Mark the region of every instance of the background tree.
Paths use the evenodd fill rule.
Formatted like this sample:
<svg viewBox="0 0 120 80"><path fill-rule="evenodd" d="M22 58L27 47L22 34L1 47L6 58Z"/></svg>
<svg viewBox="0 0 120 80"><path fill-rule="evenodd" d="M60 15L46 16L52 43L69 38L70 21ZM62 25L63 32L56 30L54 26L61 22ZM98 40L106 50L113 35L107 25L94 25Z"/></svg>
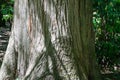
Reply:
<svg viewBox="0 0 120 80"><path fill-rule="evenodd" d="M95 61L94 40L94 35L92 25L92 4L90 0L16 0L15 2L14 11L15 9L14 16L14 22L9 42L5 56L1 67L0 74L0 80L8 79L15 80L13 79L32 80L99 80L99 74L97 70L97 66Z"/></svg>

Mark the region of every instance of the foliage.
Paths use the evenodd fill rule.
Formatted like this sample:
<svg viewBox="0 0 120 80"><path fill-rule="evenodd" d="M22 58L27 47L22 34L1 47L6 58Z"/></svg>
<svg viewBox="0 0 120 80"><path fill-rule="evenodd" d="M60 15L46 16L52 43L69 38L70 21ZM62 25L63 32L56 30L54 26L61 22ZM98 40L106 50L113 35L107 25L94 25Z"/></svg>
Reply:
<svg viewBox="0 0 120 80"><path fill-rule="evenodd" d="M0 3L0 21L3 21L0 23L1 25L0 26L5 26L6 21L7 22L11 23L13 18L13 8L14 0L1 0Z"/></svg>
<svg viewBox="0 0 120 80"><path fill-rule="evenodd" d="M110 67L116 64L119 65L120 63L120 58L119 60L120 54L120 0L94 0L93 11L94 11L93 14L93 22L95 30L96 41L95 45L96 43L96 48L97 58L99 63L102 68L105 67Z"/></svg>

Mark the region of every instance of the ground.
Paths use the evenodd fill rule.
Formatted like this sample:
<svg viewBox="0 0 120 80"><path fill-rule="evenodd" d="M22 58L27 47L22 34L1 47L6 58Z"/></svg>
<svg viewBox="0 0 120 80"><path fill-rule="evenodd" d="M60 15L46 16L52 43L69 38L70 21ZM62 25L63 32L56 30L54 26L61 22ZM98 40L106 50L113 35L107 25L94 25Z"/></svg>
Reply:
<svg viewBox="0 0 120 80"><path fill-rule="evenodd" d="M4 55L6 50L9 38L10 32L10 28L8 27L0 27L0 65L1 65L3 58Z"/></svg>

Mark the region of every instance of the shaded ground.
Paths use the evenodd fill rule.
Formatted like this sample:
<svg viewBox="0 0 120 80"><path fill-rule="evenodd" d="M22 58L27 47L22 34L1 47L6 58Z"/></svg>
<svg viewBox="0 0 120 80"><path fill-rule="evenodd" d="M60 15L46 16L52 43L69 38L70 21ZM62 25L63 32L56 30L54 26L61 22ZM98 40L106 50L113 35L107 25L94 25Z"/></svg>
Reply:
<svg viewBox="0 0 120 80"><path fill-rule="evenodd" d="M3 58L4 55L6 50L9 38L10 32L10 28L5 27L4 29L4 27L0 27L0 65L1 65Z"/></svg>
<svg viewBox="0 0 120 80"><path fill-rule="evenodd" d="M103 79L104 80L120 80L120 72L113 72L115 73L103 74L102 73Z"/></svg>

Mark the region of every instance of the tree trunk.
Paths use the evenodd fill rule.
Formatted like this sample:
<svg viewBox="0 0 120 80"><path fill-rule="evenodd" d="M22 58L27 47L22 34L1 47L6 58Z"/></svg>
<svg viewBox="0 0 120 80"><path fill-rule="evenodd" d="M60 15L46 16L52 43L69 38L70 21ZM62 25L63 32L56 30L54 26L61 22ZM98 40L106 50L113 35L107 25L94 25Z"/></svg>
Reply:
<svg viewBox="0 0 120 80"><path fill-rule="evenodd" d="M17 79L20 80L99 80L96 68L94 45L94 34L92 28L92 3L88 0L15 0L14 13L14 26L13 24L12 32L7 49L1 68L0 73L0 80L4 80L8 79L13 80Z"/></svg>

